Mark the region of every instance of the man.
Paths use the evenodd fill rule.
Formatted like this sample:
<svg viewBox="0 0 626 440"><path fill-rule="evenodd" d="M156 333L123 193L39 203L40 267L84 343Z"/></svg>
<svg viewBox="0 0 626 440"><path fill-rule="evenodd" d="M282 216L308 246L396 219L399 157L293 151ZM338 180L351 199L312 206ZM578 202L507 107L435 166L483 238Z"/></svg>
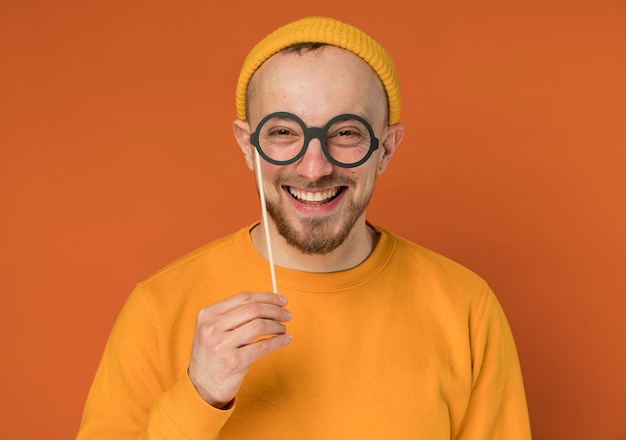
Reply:
<svg viewBox="0 0 626 440"><path fill-rule="evenodd" d="M181 258L138 285L123 308L112 331L87 401L78 438L221 439L528 439L530 434L522 380L514 343L503 312L485 282L465 268L367 222L364 214L378 174L384 171L405 133L399 121L399 94L396 70L387 53L371 38L352 26L327 18L311 17L286 25L264 39L251 52L243 65L237 89L237 115L233 131L249 168L257 173L260 194L270 217ZM279 294L270 292L274 273Z"/></svg>

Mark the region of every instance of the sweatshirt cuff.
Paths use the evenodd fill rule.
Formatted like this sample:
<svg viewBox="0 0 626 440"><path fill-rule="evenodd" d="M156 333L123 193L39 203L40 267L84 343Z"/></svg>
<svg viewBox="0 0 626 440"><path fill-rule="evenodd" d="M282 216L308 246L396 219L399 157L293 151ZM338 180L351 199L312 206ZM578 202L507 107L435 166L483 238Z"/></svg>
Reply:
<svg viewBox="0 0 626 440"><path fill-rule="evenodd" d="M233 413L235 405L231 405L229 408L224 410L216 408L210 405L201 398L187 374L184 375L175 386L163 395L162 402L162 408L164 412L173 424L183 433L192 439L199 439L212 438L216 436Z"/></svg>

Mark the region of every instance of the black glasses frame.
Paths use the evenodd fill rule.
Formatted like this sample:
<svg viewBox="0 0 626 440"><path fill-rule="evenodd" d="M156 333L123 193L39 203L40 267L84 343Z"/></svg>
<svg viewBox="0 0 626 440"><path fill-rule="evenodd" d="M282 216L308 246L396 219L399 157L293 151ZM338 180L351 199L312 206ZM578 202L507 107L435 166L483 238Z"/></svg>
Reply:
<svg viewBox="0 0 626 440"><path fill-rule="evenodd" d="M326 158L334 165L344 168L352 168L357 167L366 162L379 147L379 139L375 137L374 133L369 123L360 116L352 114L342 114L333 118L323 127L307 127L305 123L297 116L288 112L274 112L264 117L259 123L255 132L250 135L250 142L256 149L262 158L273 165L284 166L291 164L299 160L305 154L311 140L316 138L320 141L322 150ZM260 130L266 122L275 117L285 117L296 121L302 129L304 136L304 140L302 148L298 154L291 159L283 161L278 161L271 158L264 153L260 145L259 138ZM329 129L335 122L347 119L353 119L362 123L368 131L371 139L370 148L366 155L361 159L354 163L345 163L338 161L329 153L326 141L326 137Z"/></svg>

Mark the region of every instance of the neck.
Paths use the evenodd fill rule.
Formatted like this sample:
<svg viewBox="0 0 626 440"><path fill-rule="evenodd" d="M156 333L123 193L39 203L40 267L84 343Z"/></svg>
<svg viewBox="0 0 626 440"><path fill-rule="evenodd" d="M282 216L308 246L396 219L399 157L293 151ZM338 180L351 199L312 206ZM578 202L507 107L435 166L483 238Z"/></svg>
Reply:
<svg viewBox="0 0 626 440"><path fill-rule="evenodd" d="M378 234L365 222L364 216L355 225L346 239L339 247L324 255L309 255L303 253L286 242L279 233L270 219L270 236L274 262L276 266L299 271L324 273L325 272L335 272L350 269L357 266L368 257L373 250L378 240ZM264 259L269 260L265 238L265 226L262 221L258 226L253 229L250 234L254 247Z"/></svg>

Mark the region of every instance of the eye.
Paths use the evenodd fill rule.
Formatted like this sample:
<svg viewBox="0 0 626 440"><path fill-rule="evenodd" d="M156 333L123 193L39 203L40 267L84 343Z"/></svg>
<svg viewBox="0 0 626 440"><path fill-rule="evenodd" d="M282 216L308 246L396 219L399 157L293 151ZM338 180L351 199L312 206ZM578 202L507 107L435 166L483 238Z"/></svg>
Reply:
<svg viewBox="0 0 626 440"><path fill-rule="evenodd" d="M364 134L364 130L354 125L344 125L332 127L328 134L328 143L341 147L351 147L361 143L367 138Z"/></svg>
<svg viewBox="0 0 626 440"><path fill-rule="evenodd" d="M349 129L343 129L338 132L338 136L348 137L358 135L353 130Z"/></svg>
<svg viewBox="0 0 626 440"><path fill-rule="evenodd" d="M274 128L268 132L268 136L287 136L293 134L289 129L285 128Z"/></svg>
<svg viewBox="0 0 626 440"><path fill-rule="evenodd" d="M286 146L298 143L302 133L300 127L295 123L286 119L281 120L272 120L263 127L260 138L262 143L265 145Z"/></svg>

